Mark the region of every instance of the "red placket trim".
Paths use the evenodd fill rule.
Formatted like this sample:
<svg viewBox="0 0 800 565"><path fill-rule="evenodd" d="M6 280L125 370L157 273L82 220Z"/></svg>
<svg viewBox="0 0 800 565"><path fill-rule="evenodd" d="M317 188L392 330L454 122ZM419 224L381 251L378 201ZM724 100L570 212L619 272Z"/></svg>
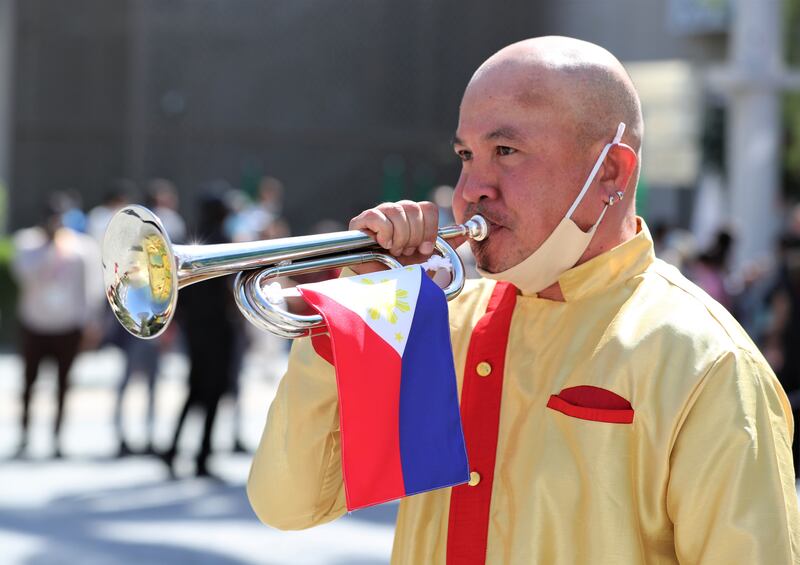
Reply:
<svg viewBox="0 0 800 565"><path fill-rule="evenodd" d="M485 564L488 535L489 515L495 466L505 359L511 319L516 301L516 288L509 283L497 282L484 315L473 329L466 358L461 398L461 415L470 469L480 474L480 482L475 486L463 485L452 488L450 503L446 561L448 565L474 565ZM483 362L490 363L492 373L481 377L477 372L477 365Z"/></svg>

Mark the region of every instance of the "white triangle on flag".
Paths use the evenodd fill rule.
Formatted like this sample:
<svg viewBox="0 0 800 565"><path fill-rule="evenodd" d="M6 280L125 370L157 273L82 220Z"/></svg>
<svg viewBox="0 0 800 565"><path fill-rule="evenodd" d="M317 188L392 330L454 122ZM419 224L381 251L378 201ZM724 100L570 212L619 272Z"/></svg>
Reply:
<svg viewBox="0 0 800 565"><path fill-rule="evenodd" d="M309 284L303 287L325 295L356 314L374 331L402 357L408 338L417 304L422 276L426 276L418 265L373 273Z"/></svg>

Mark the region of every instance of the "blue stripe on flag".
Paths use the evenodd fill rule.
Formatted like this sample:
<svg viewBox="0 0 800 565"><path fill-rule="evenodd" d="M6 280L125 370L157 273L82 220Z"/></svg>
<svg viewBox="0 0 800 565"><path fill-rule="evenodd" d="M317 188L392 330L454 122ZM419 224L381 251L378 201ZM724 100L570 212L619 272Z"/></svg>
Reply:
<svg viewBox="0 0 800 565"><path fill-rule="evenodd" d="M470 478L458 404L456 379L449 330L447 302L441 289L423 272L418 300L402 361L402 372L399 413L400 448L404 482L407 495L442 487L463 483Z"/></svg>

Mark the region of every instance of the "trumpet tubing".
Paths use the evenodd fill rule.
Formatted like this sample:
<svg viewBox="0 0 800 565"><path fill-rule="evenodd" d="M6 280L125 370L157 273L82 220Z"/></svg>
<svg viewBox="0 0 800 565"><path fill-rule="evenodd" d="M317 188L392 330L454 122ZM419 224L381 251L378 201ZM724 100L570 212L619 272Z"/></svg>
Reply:
<svg viewBox="0 0 800 565"><path fill-rule="evenodd" d="M133 335L143 338L154 338L164 331L174 315L179 288L214 277L238 273L235 292L237 303L247 319L262 328L286 337L305 335L321 325L321 318L313 316L297 316L274 307L263 294L262 288L270 278L377 260L391 266L400 264L381 250L370 236L358 231L351 231L242 243L202 245L172 245L159 219L149 210L141 206L128 206L115 214L108 226L103 244L103 265L106 294L116 318ZM457 255L443 239L464 236L479 240L488 236L488 227L483 217L475 216L463 224L439 229L436 249L449 257L453 266L453 280L445 291L449 299L458 294L463 286L463 267Z"/></svg>

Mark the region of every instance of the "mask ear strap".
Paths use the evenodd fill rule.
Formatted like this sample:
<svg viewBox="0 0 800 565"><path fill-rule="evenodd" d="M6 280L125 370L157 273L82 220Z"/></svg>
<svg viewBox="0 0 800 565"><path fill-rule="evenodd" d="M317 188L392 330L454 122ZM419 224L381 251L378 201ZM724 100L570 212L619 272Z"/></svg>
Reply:
<svg viewBox="0 0 800 565"><path fill-rule="evenodd" d="M585 183L579 194L565 216L570 219L585 195L604 161L611 147L620 143L626 127L625 123L620 122L616 134L611 143L607 144L603 149ZM607 204L600 217L601 220L608 206ZM599 224L600 220L595 225Z"/></svg>
<svg viewBox="0 0 800 565"><path fill-rule="evenodd" d="M593 233L602 220L604 216L609 208L609 204L606 204L603 208L603 209L598 219L595 224L591 227L588 233Z"/></svg>

